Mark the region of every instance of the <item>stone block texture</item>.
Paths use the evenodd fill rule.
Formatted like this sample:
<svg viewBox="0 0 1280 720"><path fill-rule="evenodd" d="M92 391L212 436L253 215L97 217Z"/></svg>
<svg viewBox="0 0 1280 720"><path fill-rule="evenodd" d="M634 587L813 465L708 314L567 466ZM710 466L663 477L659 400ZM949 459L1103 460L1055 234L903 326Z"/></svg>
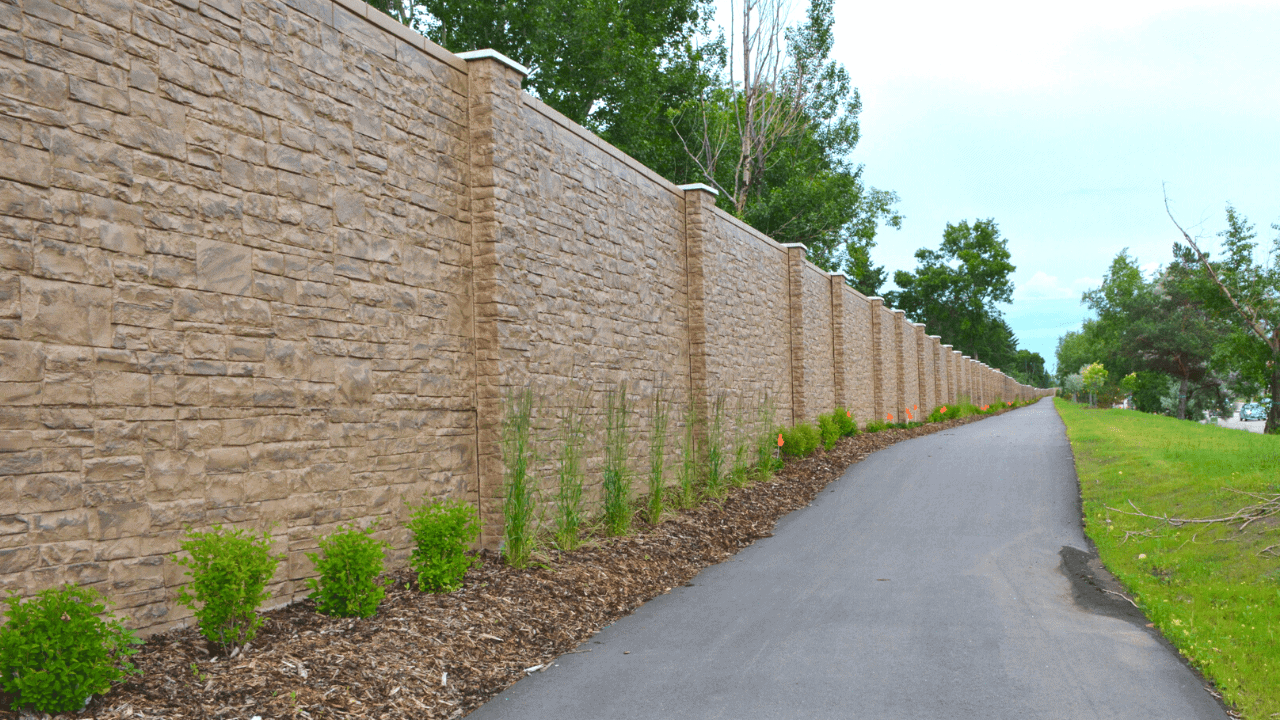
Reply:
<svg viewBox="0 0 1280 720"><path fill-rule="evenodd" d="M184 576L169 559L186 529L220 525L268 529L284 561L271 587L275 604L301 597L318 539L344 523L377 524L396 564L407 554L406 503L454 496L477 504L484 519L483 545L497 546L504 470L499 439L505 397L527 387L538 395L534 429L545 458L554 457L558 413L581 405L589 422L587 469L593 499L599 480L602 392L626 383L632 403L633 468L647 458L654 393L671 400L670 463L688 402L702 415L720 398L732 433L760 432L760 406L767 397L778 424L808 421L844 402L861 422L958 394L1007 398L1043 395L933 344L922 350L917 327L716 207L712 193L673 185L524 92L520 70L494 57L464 61L353 0L278 2L8 0L0 5L0 588L26 595L66 581L98 587L133 626L157 630L190 621L173 597Z"/></svg>

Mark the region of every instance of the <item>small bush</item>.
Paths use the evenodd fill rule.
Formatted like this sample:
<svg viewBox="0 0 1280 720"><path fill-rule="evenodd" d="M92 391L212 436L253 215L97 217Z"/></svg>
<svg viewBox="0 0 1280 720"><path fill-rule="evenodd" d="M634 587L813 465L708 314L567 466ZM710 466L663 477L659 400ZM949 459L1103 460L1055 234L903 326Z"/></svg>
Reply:
<svg viewBox="0 0 1280 720"><path fill-rule="evenodd" d="M842 407L837 407L834 413L836 421L840 431L843 436L853 436L858 434L856 422L852 417L851 412Z"/></svg>
<svg viewBox="0 0 1280 720"><path fill-rule="evenodd" d="M0 687L15 696L14 709L27 705L42 713L55 713L81 710L91 695L106 693L112 683L137 672L127 658L137 652L132 646L141 642L114 617L98 618L106 609L100 594L91 589L67 585L45 590L23 604L15 594L6 599L5 625L0 626Z"/></svg>
<svg viewBox="0 0 1280 720"><path fill-rule="evenodd" d="M882 421L872 421L865 426L863 432L868 433L875 433L889 428L890 427L889 423Z"/></svg>
<svg viewBox="0 0 1280 720"><path fill-rule="evenodd" d="M206 532L189 532L179 547L190 556L176 561L185 567L192 581L178 593L178 602L194 610L200 632L209 641L225 649L241 645L253 639L262 621L256 610L270 595L265 589L281 558L270 554L270 536L265 532L258 536L243 529L225 530L218 524Z"/></svg>
<svg viewBox="0 0 1280 720"><path fill-rule="evenodd" d="M817 447L821 439L819 431L811 425L806 423L800 423L792 428L779 430L784 442L781 448L783 454L795 457L805 457L811 454Z"/></svg>
<svg viewBox="0 0 1280 720"><path fill-rule="evenodd" d="M818 417L818 429L821 439L821 443L825 450L829 450L833 448L843 434L836 418L835 413L828 413Z"/></svg>
<svg viewBox="0 0 1280 720"><path fill-rule="evenodd" d="M340 526L339 531L319 539L320 553L307 553L307 557L313 562L320 576L308 579L307 584L314 592L309 596L316 601L317 611L323 614L342 617L369 617L375 614L385 594L385 586L377 580L382 572L386 543L371 537L376 522L363 531L349 526Z"/></svg>
<svg viewBox="0 0 1280 720"><path fill-rule="evenodd" d="M434 592L448 592L460 588L466 571L476 560L466 554L467 548L480 534L480 524L477 510L467 502L456 498L409 506L411 514L406 526L413 536L415 545L409 557L409 564L416 573L419 589Z"/></svg>

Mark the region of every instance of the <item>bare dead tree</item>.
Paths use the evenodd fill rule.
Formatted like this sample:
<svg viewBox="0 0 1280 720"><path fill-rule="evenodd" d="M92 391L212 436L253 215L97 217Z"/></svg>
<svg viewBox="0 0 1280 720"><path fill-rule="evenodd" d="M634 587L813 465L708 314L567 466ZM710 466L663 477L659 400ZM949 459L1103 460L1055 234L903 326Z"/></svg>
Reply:
<svg viewBox="0 0 1280 720"><path fill-rule="evenodd" d="M820 91L815 68L790 56L785 42L789 4L786 0L742 0L740 8L731 0L730 10L728 87L713 88L700 99L698 108L697 137L689 138L677 130L686 153L698 167L706 181L731 198L738 213L743 211L752 192L761 181L778 145L810 129L812 119L806 111L815 93ZM731 181L723 185L717 178L723 176L726 164L731 168ZM740 17L740 34L734 32L734 15ZM736 76L740 67L741 79Z"/></svg>

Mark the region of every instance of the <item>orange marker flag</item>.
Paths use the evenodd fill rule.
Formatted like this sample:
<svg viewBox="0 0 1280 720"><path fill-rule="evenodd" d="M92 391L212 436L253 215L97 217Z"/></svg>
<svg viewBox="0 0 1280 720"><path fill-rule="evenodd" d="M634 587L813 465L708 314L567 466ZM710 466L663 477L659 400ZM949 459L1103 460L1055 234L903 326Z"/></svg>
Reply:
<svg viewBox="0 0 1280 720"><path fill-rule="evenodd" d="M909 420L913 420L913 416L911 410L905 410L906 414Z"/></svg>
<svg viewBox="0 0 1280 720"><path fill-rule="evenodd" d="M783 436L780 432L779 434L777 443L779 447L782 447L784 444Z"/></svg>
<svg viewBox="0 0 1280 720"><path fill-rule="evenodd" d="M851 414L850 411L847 410L846 412L846 416L850 418L851 418Z"/></svg>
<svg viewBox="0 0 1280 720"><path fill-rule="evenodd" d="M892 413L890 413L887 415L888 421L893 421L894 418Z"/></svg>
<svg viewBox="0 0 1280 720"><path fill-rule="evenodd" d="M940 412L945 414L947 411L947 410L946 406L942 406Z"/></svg>

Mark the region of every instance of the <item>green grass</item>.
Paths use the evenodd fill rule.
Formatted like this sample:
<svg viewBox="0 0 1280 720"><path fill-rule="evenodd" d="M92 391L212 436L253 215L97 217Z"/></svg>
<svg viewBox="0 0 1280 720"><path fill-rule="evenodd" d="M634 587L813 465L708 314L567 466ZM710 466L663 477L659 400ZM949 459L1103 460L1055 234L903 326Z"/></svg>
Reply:
<svg viewBox="0 0 1280 720"><path fill-rule="evenodd" d="M1068 429L1082 489L1086 532L1097 546L1104 564L1121 580L1151 620L1174 645L1217 685L1224 698L1251 719L1280 717L1280 547L1280 514L1253 521L1242 529L1245 521L1177 524L1134 514L1135 508L1148 515L1178 519L1226 518L1250 506L1280 507L1280 438L1125 410L1092 410L1058 398L1054 401Z"/></svg>

